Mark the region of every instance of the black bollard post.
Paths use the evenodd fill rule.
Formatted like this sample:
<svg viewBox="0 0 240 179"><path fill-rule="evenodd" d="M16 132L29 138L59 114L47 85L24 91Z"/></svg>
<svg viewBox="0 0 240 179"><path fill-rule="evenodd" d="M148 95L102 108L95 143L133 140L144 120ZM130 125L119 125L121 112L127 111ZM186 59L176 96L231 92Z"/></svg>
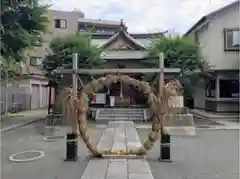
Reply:
<svg viewBox="0 0 240 179"><path fill-rule="evenodd" d="M161 136L160 147L160 152L161 150L160 156L158 160L162 162L169 162L173 161L171 159L170 147L171 147L170 135L166 133L163 132Z"/></svg>
<svg viewBox="0 0 240 179"><path fill-rule="evenodd" d="M78 135L74 133L69 133L68 135L67 133L66 144L66 157L65 161L77 161L78 157L78 148L77 139Z"/></svg>

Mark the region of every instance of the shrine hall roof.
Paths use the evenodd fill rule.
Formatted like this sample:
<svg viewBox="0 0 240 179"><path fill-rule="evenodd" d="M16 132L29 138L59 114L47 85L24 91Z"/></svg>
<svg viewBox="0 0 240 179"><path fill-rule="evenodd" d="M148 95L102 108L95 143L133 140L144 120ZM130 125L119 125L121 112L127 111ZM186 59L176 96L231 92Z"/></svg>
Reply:
<svg viewBox="0 0 240 179"><path fill-rule="evenodd" d="M126 32L128 36L132 38L136 43L144 47L146 47L151 43L152 39L153 39L164 34L166 32L152 33L134 33L128 33ZM100 46L104 44L111 38L117 34L115 33L93 33L95 34L91 34L92 38L92 44L95 45Z"/></svg>

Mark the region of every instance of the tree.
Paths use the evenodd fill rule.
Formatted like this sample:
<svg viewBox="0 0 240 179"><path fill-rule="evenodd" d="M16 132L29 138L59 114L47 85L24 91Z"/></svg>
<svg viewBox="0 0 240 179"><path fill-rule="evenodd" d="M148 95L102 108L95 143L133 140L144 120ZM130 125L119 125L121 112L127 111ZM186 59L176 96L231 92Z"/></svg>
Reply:
<svg viewBox="0 0 240 179"><path fill-rule="evenodd" d="M4 59L1 55L0 57L0 68L1 80L3 81L7 80L9 81L13 80L16 74L18 74L20 67L19 69L20 64L18 63L16 64L14 60L10 59Z"/></svg>
<svg viewBox="0 0 240 179"><path fill-rule="evenodd" d="M1 23L0 27L1 31L1 56L6 59L10 59L14 60L18 62L23 60L24 51L35 46L39 45L41 43L42 35L46 32L48 28L49 20L47 16L47 6L38 4L37 0L1 0Z"/></svg>
<svg viewBox="0 0 240 179"><path fill-rule="evenodd" d="M207 66L206 61L200 56L199 49L199 45L193 38L184 36L176 35L171 35L167 34L162 36L161 36L156 39L152 41L148 48L148 59L144 60L143 62L150 67L157 67L158 63L158 57L160 52L164 52L165 67L177 68L181 68L180 76L175 77L183 84L184 88L184 97L192 96L196 86L200 85L199 80L198 72L204 70Z"/></svg>
<svg viewBox="0 0 240 179"><path fill-rule="evenodd" d="M76 33L77 34L72 34L62 37L58 37L53 39L50 43L50 48L51 52L46 57L44 61L43 62L43 68L47 71L46 76L51 79L53 83L58 81L59 74L55 73L57 68L60 67L72 68L72 54L77 52L78 56L78 68L98 68L102 66L100 65L103 65L105 61L104 60L100 58L100 55L101 51L95 46L91 44L91 36L90 36L86 34Z"/></svg>
<svg viewBox="0 0 240 179"><path fill-rule="evenodd" d="M1 83L0 85L5 87L5 99L4 103L5 105L5 109L8 109L8 93L7 86L8 82L14 80L14 78L20 71L20 63L16 63L15 60L11 59L12 58L6 59L1 56L0 57L0 69L1 79ZM7 115L8 110L5 110L5 115Z"/></svg>

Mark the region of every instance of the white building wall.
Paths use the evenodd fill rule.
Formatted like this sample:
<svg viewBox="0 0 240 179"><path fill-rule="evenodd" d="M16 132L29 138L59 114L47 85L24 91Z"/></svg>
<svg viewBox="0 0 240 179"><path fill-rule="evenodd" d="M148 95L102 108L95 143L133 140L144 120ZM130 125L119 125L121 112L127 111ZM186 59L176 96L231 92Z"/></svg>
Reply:
<svg viewBox="0 0 240 179"><path fill-rule="evenodd" d="M36 109L37 108L42 108L47 106L48 100L48 95L45 94L48 93L48 86L47 88L48 81L46 80L39 80L31 79L30 82L32 98L32 105L33 105L32 107ZM39 89L36 89L37 88Z"/></svg>
<svg viewBox="0 0 240 179"><path fill-rule="evenodd" d="M205 109L205 91L204 87L201 87L197 88L193 96L194 100L194 107L197 108L201 109Z"/></svg>
<svg viewBox="0 0 240 179"><path fill-rule="evenodd" d="M201 46L205 46L202 50L204 58L208 61L211 67L215 69L239 69L239 52L229 51L224 51L224 28L235 28L239 27L240 20L239 11L239 7L236 6L235 8L216 16L213 19L209 24L208 28L199 36Z"/></svg>

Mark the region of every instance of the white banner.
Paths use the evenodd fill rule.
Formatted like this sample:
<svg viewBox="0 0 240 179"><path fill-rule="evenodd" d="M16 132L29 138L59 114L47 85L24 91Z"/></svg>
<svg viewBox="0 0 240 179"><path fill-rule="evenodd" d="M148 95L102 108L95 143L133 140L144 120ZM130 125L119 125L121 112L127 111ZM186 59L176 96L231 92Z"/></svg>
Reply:
<svg viewBox="0 0 240 179"><path fill-rule="evenodd" d="M110 96L110 106L113 107L115 103L115 96Z"/></svg>
<svg viewBox="0 0 240 179"><path fill-rule="evenodd" d="M171 96L170 99L170 105L173 107L184 107L183 96Z"/></svg>
<svg viewBox="0 0 240 179"><path fill-rule="evenodd" d="M104 93L96 93L96 104L105 104L106 102L106 94Z"/></svg>

